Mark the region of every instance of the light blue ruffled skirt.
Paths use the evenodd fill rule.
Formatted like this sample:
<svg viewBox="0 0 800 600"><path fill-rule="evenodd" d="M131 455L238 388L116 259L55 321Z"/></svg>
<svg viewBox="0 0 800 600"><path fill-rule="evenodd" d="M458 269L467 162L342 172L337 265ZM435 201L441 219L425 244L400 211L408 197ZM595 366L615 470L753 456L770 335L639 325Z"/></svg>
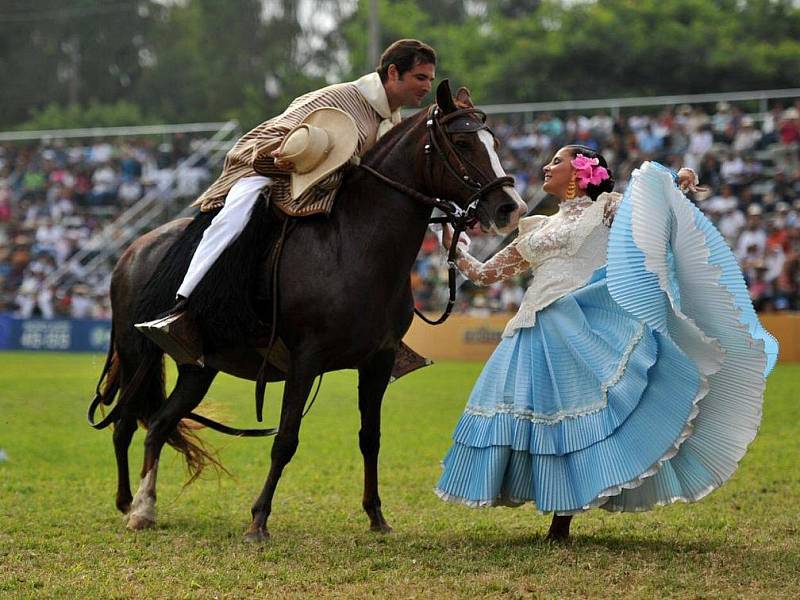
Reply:
<svg viewBox="0 0 800 600"><path fill-rule="evenodd" d="M758 429L766 375L775 363L778 346L759 324L736 262L716 229L675 189L668 171L656 163L647 163L635 174L616 216L609 240L608 266L597 270L586 285L538 312L536 325L503 339L484 367L455 430L436 491L441 498L473 506L514 505L532 501L539 510L572 513L599 506L609 510L639 511L680 500L693 502L728 480Z"/></svg>

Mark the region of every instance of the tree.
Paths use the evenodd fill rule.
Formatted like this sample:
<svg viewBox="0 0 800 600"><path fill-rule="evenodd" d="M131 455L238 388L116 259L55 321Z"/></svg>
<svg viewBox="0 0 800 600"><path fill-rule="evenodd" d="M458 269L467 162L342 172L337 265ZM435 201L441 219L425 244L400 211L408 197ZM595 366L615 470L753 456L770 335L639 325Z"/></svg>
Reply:
<svg viewBox="0 0 800 600"><path fill-rule="evenodd" d="M144 43L151 16L160 10L159 5L145 0L104 4L91 0L74 0L67 5L59 0L41 0L35 4L22 0L6 0L0 10L0 80L5 83L0 88L0 101L4 108L0 123L19 123L35 111L53 103L61 105L85 105L91 102L114 102L129 95L136 86L141 70L139 51Z"/></svg>
<svg viewBox="0 0 800 600"><path fill-rule="evenodd" d="M376 67L367 60L368 0L182 0L174 3L157 0L71 0L6 0L0 10L0 126L18 125L35 114L51 122L65 122L82 114L107 119L135 117L134 104L144 119L173 122L238 118L246 128L282 111L294 97L331 82L351 80ZM398 38L415 37L432 44L438 51L437 77L450 77L455 85L467 85L480 104L795 87L800 69L800 7L795 0L619 0L568 2L556 0L378 0L382 48Z"/></svg>

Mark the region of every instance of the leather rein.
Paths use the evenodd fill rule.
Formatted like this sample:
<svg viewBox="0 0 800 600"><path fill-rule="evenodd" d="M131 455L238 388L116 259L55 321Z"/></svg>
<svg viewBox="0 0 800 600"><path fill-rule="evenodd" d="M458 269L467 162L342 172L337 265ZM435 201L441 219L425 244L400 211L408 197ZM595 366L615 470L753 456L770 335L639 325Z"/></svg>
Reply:
<svg viewBox="0 0 800 600"><path fill-rule="evenodd" d="M473 108L459 109L441 116L442 111L436 104L429 109L426 121L428 140L424 147L427 186L430 190L434 156L439 159L452 176L471 192L463 208L455 202L429 196L391 178L368 165L361 163L360 167L394 189L419 202L440 210L446 216L430 218L429 223L450 224L454 231L447 257L449 297L444 313L437 319L431 320L415 307L414 313L428 324L435 325L443 323L450 315L455 304L457 271L456 262L457 245L461 234L478 221L477 208L480 201L489 193L499 188L515 184L512 176L488 176L462 153L450 139L450 134L465 133L477 133L481 130L491 131L485 123L486 116L483 111ZM454 165L448 157L454 157Z"/></svg>

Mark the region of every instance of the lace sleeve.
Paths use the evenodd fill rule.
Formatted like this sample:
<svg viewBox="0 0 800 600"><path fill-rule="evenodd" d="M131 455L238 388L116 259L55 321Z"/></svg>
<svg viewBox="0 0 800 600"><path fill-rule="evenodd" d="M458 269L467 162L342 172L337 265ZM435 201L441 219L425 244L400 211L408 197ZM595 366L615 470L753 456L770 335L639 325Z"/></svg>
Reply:
<svg viewBox="0 0 800 600"><path fill-rule="evenodd" d="M482 263L466 252L459 249L457 253L456 264L459 270L471 281L477 285L486 286L496 282L510 279L531 269L530 264L524 259L515 246L511 244L493 256L489 261Z"/></svg>
<svg viewBox="0 0 800 600"><path fill-rule="evenodd" d="M603 218L603 223L609 227L612 225L616 212L622 199L622 195L615 192L601 194L599 200L604 201Z"/></svg>

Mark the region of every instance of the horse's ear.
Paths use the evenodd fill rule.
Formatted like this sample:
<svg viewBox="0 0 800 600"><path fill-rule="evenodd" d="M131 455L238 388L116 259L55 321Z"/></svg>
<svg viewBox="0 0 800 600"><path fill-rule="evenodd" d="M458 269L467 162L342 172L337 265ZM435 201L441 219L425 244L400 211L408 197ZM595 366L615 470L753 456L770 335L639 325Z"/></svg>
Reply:
<svg viewBox="0 0 800 600"><path fill-rule="evenodd" d="M450 88L448 79L443 79L437 87L436 98L437 104L442 111L446 114L455 111L457 108L454 102Z"/></svg>
<svg viewBox="0 0 800 600"><path fill-rule="evenodd" d="M467 108L474 108L474 105L471 99L471 95L469 89L463 86L457 91L455 98L455 102L458 107L462 109Z"/></svg>

